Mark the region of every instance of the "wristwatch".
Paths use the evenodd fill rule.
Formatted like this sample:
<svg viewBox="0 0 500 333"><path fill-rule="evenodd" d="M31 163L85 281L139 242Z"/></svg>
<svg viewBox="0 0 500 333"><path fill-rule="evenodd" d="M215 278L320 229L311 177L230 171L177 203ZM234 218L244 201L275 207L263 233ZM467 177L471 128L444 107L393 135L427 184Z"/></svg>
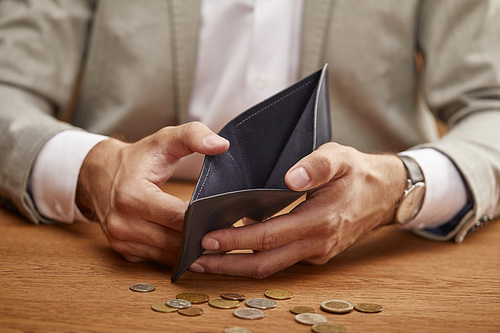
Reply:
<svg viewBox="0 0 500 333"><path fill-rule="evenodd" d="M421 169L417 162L411 157L403 155L398 155L405 167L407 172L407 186L402 195L397 205L395 220L398 223L403 224L407 223L416 217L422 206L426 190L425 180Z"/></svg>

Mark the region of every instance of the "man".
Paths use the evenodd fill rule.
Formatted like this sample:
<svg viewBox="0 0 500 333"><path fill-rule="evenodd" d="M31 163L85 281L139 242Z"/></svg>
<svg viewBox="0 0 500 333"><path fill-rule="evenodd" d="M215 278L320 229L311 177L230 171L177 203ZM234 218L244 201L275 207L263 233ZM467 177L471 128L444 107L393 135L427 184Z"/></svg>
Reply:
<svg viewBox="0 0 500 333"><path fill-rule="evenodd" d="M231 144L213 133L238 112L329 63L333 142L326 144L290 168L284 180L292 190L311 190L307 200L289 214L262 222L246 220L248 226L215 231L204 237L202 247L212 250L254 249L255 254L203 255L189 268L194 271L262 278L300 261L323 264L378 226L396 222L430 239L461 241L477 222L491 219L500 213L500 147L500 39L499 3L495 1L209 1L151 1L144 5L131 1L14 2L0 1L0 122L1 148L0 195L15 204L19 211L34 222L99 220L111 246L130 261L152 260L171 264L176 258L186 203L161 191L159 187L171 177L178 162L183 172L196 163L183 157L192 153L220 154ZM449 132L439 139L432 113L449 126ZM124 135L132 144L106 137L112 134ZM414 61L416 55L423 58L423 68L418 72ZM70 103L73 86L77 103Z"/></svg>

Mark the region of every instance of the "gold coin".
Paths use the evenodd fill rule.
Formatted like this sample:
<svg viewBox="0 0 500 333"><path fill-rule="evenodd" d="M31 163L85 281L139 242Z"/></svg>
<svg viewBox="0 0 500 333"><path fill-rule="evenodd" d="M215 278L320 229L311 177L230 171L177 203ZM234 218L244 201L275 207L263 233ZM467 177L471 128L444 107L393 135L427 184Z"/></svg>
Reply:
<svg viewBox="0 0 500 333"><path fill-rule="evenodd" d="M323 311L334 313L347 313L352 311L354 307L355 306L351 303L347 301L341 300L329 300L322 302L320 306Z"/></svg>
<svg viewBox="0 0 500 333"><path fill-rule="evenodd" d="M382 311L382 306L379 305L374 303L359 303L354 306L354 309L360 312L369 313L377 313Z"/></svg>
<svg viewBox="0 0 500 333"><path fill-rule="evenodd" d="M312 332L317 333L346 333L346 328L340 325L328 323L317 323L319 324L314 324L311 329L312 329Z"/></svg>
<svg viewBox="0 0 500 333"><path fill-rule="evenodd" d="M159 302L152 305L151 308L155 311L167 313L170 312L174 312L178 310L177 308L170 307L166 305L164 301L163 302Z"/></svg>
<svg viewBox="0 0 500 333"><path fill-rule="evenodd" d="M180 293L176 295L176 299L181 299L186 300L193 304L201 304L206 302L209 300L209 296L203 293Z"/></svg>
<svg viewBox="0 0 500 333"><path fill-rule="evenodd" d="M179 314L187 316L198 316L203 314L203 310L201 308L193 307L189 307L191 308L179 309L178 312Z"/></svg>
<svg viewBox="0 0 500 333"><path fill-rule="evenodd" d="M230 300L219 298L216 298L209 300L209 305L216 308L225 309L229 309L239 307L240 303L239 301L234 300Z"/></svg>
<svg viewBox="0 0 500 333"><path fill-rule="evenodd" d="M290 312L295 313L293 314L310 313L315 313L315 312L314 308L306 306L294 306L290 308Z"/></svg>
<svg viewBox="0 0 500 333"><path fill-rule="evenodd" d="M283 290L269 290L265 292L265 296L273 299L282 300L289 299L293 297L293 293L289 291Z"/></svg>

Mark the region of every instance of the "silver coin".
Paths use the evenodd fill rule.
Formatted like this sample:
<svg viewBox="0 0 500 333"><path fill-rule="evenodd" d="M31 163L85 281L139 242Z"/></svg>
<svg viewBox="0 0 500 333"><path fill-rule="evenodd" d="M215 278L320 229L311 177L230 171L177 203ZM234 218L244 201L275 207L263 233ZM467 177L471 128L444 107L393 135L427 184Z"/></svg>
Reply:
<svg viewBox="0 0 500 333"><path fill-rule="evenodd" d="M233 315L239 318L252 320L264 318L266 316L265 312L259 309L255 308L241 308L233 311Z"/></svg>
<svg viewBox="0 0 500 333"><path fill-rule="evenodd" d="M327 322L327 318L321 315L312 313L303 313L295 316L295 320L300 323L303 324L308 325L312 325L320 323L325 323Z"/></svg>
<svg viewBox="0 0 500 333"><path fill-rule="evenodd" d="M341 314L350 312L354 309L354 305L351 302L342 300L328 300L323 302L322 302L320 306L322 310L328 312Z"/></svg>
<svg viewBox="0 0 500 333"><path fill-rule="evenodd" d="M191 307L191 303L189 301L181 299L172 299L167 301L166 300L166 305L174 308L183 309Z"/></svg>
<svg viewBox="0 0 500 333"><path fill-rule="evenodd" d="M254 298L246 301L245 304L250 307L264 310L266 309L275 308L277 304L274 300L261 298Z"/></svg>
<svg viewBox="0 0 500 333"><path fill-rule="evenodd" d="M231 328L226 328L224 331L224 333L251 333L253 332L249 329L240 327L229 327Z"/></svg>
<svg viewBox="0 0 500 333"><path fill-rule="evenodd" d="M136 292L151 292L155 290L156 288L154 285L146 283L136 283L129 286L129 289Z"/></svg>

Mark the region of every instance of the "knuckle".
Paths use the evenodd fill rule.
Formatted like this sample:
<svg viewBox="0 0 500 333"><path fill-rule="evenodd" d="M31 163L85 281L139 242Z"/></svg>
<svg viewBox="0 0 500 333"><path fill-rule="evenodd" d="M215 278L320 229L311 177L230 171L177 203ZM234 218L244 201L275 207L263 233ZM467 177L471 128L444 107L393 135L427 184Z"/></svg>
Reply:
<svg viewBox="0 0 500 333"><path fill-rule="evenodd" d="M338 220L335 216L328 219L318 227L318 234L322 235L326 237L329 237L335 234L338 230L338 229L339 224L337 220Z"/></svg>
<svg viewBox="0 0 500 333"><path fill-rule="evenodd" d="M268 269L270 268L264 264L260 264L251 272L250 277L254 279L263 279L273 274L272 270Z"/></svg>
<svg viewBox="0 0 500 333"><path fill-rule="evenodd" d="M203 126L201 122L195 121L194 121L182 125L184 134L187 136L185 137L191 137L193 136L200 131L201 127Z"/></svg>
<svg viewBox="0 0 500 333"><path fill-rule="evenodd" d="M106 221L107 230L109 235L110 241L115 240L120 241L120 242L128 240L130 237L130 231L126 224L124 223L119 219L115 218L111 218Z"/></svg>
<svg viewBox="0 0 500 333"><path fill-rule="evenodd" d="M278 237L273 233L269 231L266 231L263 236L260 243L260 250L266 251L272 249L276 247L278 243Z"/></svg>
<svg viewBox="0 0 500 333"><path fill-rule="evenodd" d="M325 258L312 258L314 259L307 260L307 263L314 265L323 265L327 263L328 263L329 259Z"/></svg>
<svg viewBox="0 0 500 333"><path fill-rule="evenodd" d="M128 191L116 190L118 191L114 191L114 206L118 212L119 211L126 212L130 210L131 206L131 205L134 201L132 193Z"/></svg>
<svg viewBox="0 0 500 333"><path fill-rule="evenodd" d="M115 251L123 255L127 255L131 254L128 252L130 252L125 242L115 239L111 238L108 241L111 248Z"/></svg>
<svg viewBox="0 0 500 333"><path fill-rule="evenodd" d="M326 153L322 152L317 152L319 153L313 154L313 158L311 162L314 169L318 175L322 178L330 178L333 176L334 172L334 164L330 155Z"/></svg>
<svg viewBox="0 0 500 333"><path fill-rule="evenodd" d="M170 138L172 134L172 128L171 126L167 126L162 128L149 137L153 146L160 146Z"/></svg>
<svg viewBox="0 0 500 333"><path fill-rule="evenodd" d="M330 246L322 245L315 249L313 253L312 257L310 260L310 262L316 265L320 265L324 264L328 262L330 258Z"/></svg>

